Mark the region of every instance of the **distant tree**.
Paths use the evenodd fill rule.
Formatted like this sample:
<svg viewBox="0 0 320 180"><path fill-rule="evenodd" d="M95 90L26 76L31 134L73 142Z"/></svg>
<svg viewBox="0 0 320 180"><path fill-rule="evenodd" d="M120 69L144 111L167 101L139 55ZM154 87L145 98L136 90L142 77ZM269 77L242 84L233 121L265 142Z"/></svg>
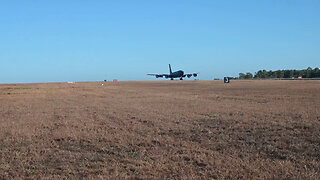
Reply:
<svg viewBox="0 0 320 180"><path fill-rule="evenodd" d="M283 74L282 71L278 70L276 71L275 72L276 78L283 78Z"/></svg>
<svg viewBox="0 0 320 180"><path fill-rule="evenodd" d="M315 68L313 69L310 67L306 68L308 69L296 70L280 70L272 71L260 70L254 73L254 76L250 73L249 72L244 74L245 73L239 73L239 79L249 79L253 78L253 77L257 79L272 78L297 78L301 76L304 78L320 78L320 70L319 68Z"/></svg>
<svg viewBox="0 0 320 180"><path fill-rule="evenodd" d="M291 78L291 70L284 70L284 76L282 77L287 78Z"/></svg>
<svg viewBox="0 0 320 180"><path fill-rule="evenodd" d="M312 78L319 77L320 77L320 69L318 68L314 68L312 72Z"/></svg>
<svg viewBox="0 0 320 180"><path fill-rule="evenodd" d="M255 72L254 78L261 78L261 70L257 71L259 72Z"/></svg>
<svg viewBox="0 0 320 180"><path fill-rule="evenodd" d="M268 76L268 72L265 70L258 70L260 71L256 72L254 77L256 78L260 78L258 79L263 78L267 78Z"/></svg>
<svg viewBox="0 0 320 180"><path fill-rule="evenodd" d="M253 74L249 72L248 71L245 75L245 79L252 79L253 78Z"/></svg>
<svg viewBox="0 0 320 180"><path fill-rule="evenodd" d="M308 67L306 70L306 78L311 78L312 76L312 71L313 71L311 67Z"/></svg>
<svg viewBox="0 0 320 180"><path fill-rule="evenodd" d="M275 78L276 76L276 74L272 71L271 70L267 72L267 77L270 78Z"/></svg>
<svg viewBox="0 0 320 180"><path fill-rule="evenodd" d="M239 79L245 79L245 74L243 73L239 73Z"/></svg>
<svg viewBox="0 0 320 180"><path fill-rule="evenodd" d="M277 72L275 71L273 71L273 78L277 78Z"/></svg>
<svg viewBox="0 0 320 180"><path fill-rule="evenodd" d="M299 71L295 70L293 70L293 76L294 78L298 78L300 76Z"/></svg>
<svg viewBox="0 0 320 180"><path fill-rule="evenodd" d="M268 74L266 70L262 70L262 78L268 78Z"/></svg>

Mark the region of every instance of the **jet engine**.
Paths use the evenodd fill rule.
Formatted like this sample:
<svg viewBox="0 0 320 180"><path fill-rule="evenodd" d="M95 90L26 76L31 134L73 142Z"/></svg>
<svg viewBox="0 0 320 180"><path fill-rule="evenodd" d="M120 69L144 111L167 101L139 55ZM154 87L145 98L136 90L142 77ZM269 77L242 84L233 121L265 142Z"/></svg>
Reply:
<svg viewBox="0 0 320 180"><path fill-rule="evenodd" d="M197 77L197 74L195 73L192 75L195 77Z"/></svg>

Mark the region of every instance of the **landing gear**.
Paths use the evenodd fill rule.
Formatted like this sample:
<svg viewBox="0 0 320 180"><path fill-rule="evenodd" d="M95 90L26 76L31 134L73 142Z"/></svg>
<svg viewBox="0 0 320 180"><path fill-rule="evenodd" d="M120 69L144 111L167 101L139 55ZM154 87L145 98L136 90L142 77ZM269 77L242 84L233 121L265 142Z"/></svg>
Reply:
<svg viewBox="0 0 320 180"><path fill-rule="evenodd" d="M171 80L174 80L172 77Z"/></svg>
<svg viewBox="0 0 320 180"><path fill-rule="evenodd" d="M180 79L181 80L183 80L182 76Z"/></svg>

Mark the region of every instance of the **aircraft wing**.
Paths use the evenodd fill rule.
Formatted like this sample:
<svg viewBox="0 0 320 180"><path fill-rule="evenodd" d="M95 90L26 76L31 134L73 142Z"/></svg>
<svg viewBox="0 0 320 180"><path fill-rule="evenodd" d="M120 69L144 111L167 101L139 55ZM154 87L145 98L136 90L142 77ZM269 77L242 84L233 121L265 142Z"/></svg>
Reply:
<svg viewBox="0 0 320 180"><path fill-rule="evenodd" d="M190 77L194 76L192 77L197 77L199 73L186 73L188 74L184 74L184 77L192 78Z"/></svg>
<svg viewBox="0 0 320 180"><path fill-rule="evenodd" d="M155 78L163 77L167 77L169 75L167 74L146 74L149 75L157 77Z"/></svg>

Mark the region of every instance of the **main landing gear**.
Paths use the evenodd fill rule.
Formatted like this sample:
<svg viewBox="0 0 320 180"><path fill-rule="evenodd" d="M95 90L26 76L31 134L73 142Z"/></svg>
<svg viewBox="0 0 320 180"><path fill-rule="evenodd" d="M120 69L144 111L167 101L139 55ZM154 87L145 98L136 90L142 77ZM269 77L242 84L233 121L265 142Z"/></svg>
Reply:
<svg viewBox="0 0 320 180"><path fill-rule="evenodd" d="M183 80L182 76L180 79L181 80Z"/></svg>

